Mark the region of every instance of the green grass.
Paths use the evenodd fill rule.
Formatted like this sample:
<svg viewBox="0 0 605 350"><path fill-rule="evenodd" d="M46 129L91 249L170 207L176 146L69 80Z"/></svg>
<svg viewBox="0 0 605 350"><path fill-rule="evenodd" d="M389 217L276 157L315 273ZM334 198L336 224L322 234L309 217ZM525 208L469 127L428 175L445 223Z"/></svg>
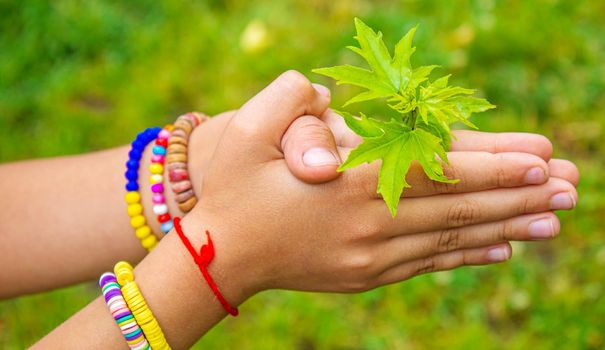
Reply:
<svg viewBox="0 0 605 350"><path fill-rule="evenodd" d="M476 88L499 108L473 119L482 129L492 131L518 130L543 133L554 141L556 156L572 158L581 167L580 204L575 212L562 214L562 235L553 242L515 244L514 260L500 266L464 269L419 277L407 282L358 295L324 295L274 291L261 294L241 307L241 317L225 320L198 343L197 348L269 349L274 348L319 349L423 349L427 348L544 349L562 348L595 349L605 348L605 289L603 274L605 267L603 181L605 150L605 41L604 2L584 0L498 1L374 1L351 0L229 1L185 2L166 1L0 1L0 161L84 152L127 143L136 131L150 125L165 123L181 112L196 109L212 114L237 107L284 70L295 68L324 84L332 83L310 73L312 68L347 62L360 63L343 47L353 43L353 16L386 33L386 41L398 39L411 25L420 24L416 44L420 48L414 58L417 64L436 63L455 75L453 83ZM0 302L0 349L20 349L34 342L99 294L94 286L86 285ZM332 86L336 107L357 91ZM366 111L372 114L384 112L378 107Z"/></svg>

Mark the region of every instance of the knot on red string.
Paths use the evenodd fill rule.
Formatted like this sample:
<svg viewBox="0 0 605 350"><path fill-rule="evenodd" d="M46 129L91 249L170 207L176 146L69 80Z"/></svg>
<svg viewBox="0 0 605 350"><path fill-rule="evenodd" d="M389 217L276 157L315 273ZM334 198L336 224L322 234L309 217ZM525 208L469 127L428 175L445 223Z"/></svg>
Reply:
<svg viewBox="0 0 605 350"><path fill-rule="evenodd" d="M238 309L231 306L219 291L218 287L212 278L207 269L215 255L215 249L209 231L206 229L207 243L202 245L198 254L187 237L185 235L182 230L179 217L175 217L173 221L177 233L183 243L191 255L207 283L225 310L233 316L237 316L239 313Z"/></svg>

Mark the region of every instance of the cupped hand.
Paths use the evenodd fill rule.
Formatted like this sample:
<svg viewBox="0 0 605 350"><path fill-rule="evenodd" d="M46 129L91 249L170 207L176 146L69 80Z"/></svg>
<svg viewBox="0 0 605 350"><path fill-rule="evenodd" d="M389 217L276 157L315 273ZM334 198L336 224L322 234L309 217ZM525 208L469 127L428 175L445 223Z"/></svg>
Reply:
<svg viewBox="0 0 605 350"><path fill-rule="evenodd" d="M462 179L457 185L437 185L424 179L419 168L411 172L409 181L413 186L400 201L398 216L393 220L382 200L375 195L377 166L372 164L349 170L328 182L303 180L296 167L302 165L306 167L305 152L314 149L316 163L310 177L316 179L333 172L352 145L336 130L326 114L330 96L324 87L313 85L299 73L290 71L282 75L235 113L226 126L205 174L201 201L192 212L211 231L225 271L240 276L244 287L252 293L269 288L319 291L356 292L399 281L427 272L454 268L458 266L495 263L510 259L511 250L507 240L552 238L558 231L558 222L551 210L573 208L577 200L572 166L562 161L553 163L562 178L548 177L553 171L547 162L550 157L549 143L537 136L515 134L495 136L481 133L460 133L451 156L450 174ZM330 154L319 154L318 148L327 150L337 162L330 162ZM317 141L305 144L308 148L298 146L311 139ZM533 144L548 149L536 150Z"/></svg>

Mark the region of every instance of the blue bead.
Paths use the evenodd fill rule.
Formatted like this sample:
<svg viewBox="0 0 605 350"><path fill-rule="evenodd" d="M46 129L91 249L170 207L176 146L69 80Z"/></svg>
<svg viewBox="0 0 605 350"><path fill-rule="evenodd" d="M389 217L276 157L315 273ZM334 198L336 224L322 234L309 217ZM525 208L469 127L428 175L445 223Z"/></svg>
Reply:
<svg viewBox="0 0 605 350"><path fill-rule="evenodd" d="M173 221L171 220L165 222L160 225L161 227L162 232L163 232L166 234L172 230L173 226Z"/></svg>
<svg viewBox="0 0 605 350"><path fill-rule="evenodd" d="M138 171L133 169L130 169L126 171L124 175L125 175L126 179L130 180L131 181L136 181L138 178Z"/></svg>
<svg viewBox="0 0 605 350"><path fill-rule="evenodd" d="M137 139L131 143L132 149L136 149L141 150L145 148L146 144L146 142Z"/></svg>
<svg viewBox="0 0 605 350"><path fill-rule="evenodd" d="M127 161L126 164L127 169L132 169L136 170L139 169L140 165L139 161L138 161L134 159L131 159Z"/></svg>
<svg viewBox="0 0 605 350"><path fill-rule="evenodd" d="M135 149L131 149L128 155L131 160L133 159L138 161L139 160L141 159L142 155L142 154L141 150Z"/></svg>
<svg viewBox="0 0 605 350"><path fill-rule="evenodd" d="M157 145L155 147L154 145L152 152L156 155L160 155L164 156L166 153L166 149L164 147Z"/></svg>
<svg viewBox="0 0 605 350"><path fill-rule="evenodd" d="M139 186L137 182L133 181L129 181L126 185L125 187L127 191L137 191L139 188Z"/></svg>

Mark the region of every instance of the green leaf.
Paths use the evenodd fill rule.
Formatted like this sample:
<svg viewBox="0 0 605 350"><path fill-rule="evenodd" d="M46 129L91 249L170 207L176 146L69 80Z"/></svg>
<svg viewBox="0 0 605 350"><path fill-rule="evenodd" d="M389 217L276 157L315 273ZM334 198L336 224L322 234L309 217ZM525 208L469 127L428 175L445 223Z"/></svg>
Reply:
<svg viewBox="0 0 605 350"><path fill-rule="evenodd" d="M391 109L397 112L397 116L391 116L388 122L369 118L362 113L358 118L347 112L337 111L344 119L350 129L365 140L350 153L345 162L339 167L340 171L377 160L381 160L377 191L382 195L392 215L396 215L398 202L404 188L411 186L404 179L413 162L418 162L427 176L434 181L445 182L457 182L444 176L443 163L447 163L447 152L450 148L453 136L450 125L457 122L461 122L472 128L477 128L469 120L473 113L482 112L495 107L485 99L473 97L474 90L449 85L450 74L430 82L428 77L437 66L430 65L413 68L410 59L416 49L411 43L418 27L411 28L396 45L393 58L382 39L382 33L375 31L356 17L355 24L357 33L355 37L360 47L348 47L367 61L369 69L345 65L314 70L314 72L334 78L338 84L349 84L367 89L346 102L345 106L355 103L384 98Z"/></svg>
<svg viewBox="0 0 605 350"><path fill-rule="evenodd" d="M363 126L363 130L372 130L379 129L383 132L378 136L362 136L365 141L352 151L346 161L339 167L340 171L377 160L382 160L379 176L377 192L382 195L393 217L397 214L398 203L404 189L411 186L406 182L405 177L413 161L417 160L429 178L435 181L451 183L456 182L447 178L443 172L442 160L447 162L447 155L441 143L441 139L422 129L412 129L396 121L383 122L368 118L355 121Z"/></svg>
<svg viewBox="0 0 605 350"><path fill-rule="evenodd" d="M360 113L360 117L358 118L347 112L335 110L333 111L337 113L343 117L348 127L358 135L365 137L374 137L381 136L383 132L381 128L376 124L369 120L369 118L362 113Z"/></svg>

